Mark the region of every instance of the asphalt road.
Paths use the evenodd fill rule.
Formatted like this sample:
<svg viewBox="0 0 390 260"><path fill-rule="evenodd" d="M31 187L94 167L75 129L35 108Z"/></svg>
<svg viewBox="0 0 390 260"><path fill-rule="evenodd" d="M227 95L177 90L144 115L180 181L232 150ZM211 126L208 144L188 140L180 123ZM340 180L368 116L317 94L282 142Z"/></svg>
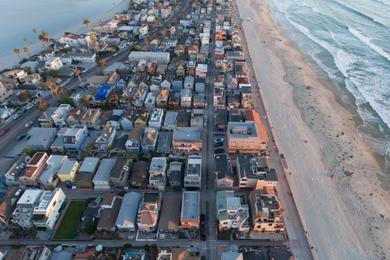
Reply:
<svg viewBox="0 0 390 260"><path fill-rule="evenodd" d="M61 240L42 240L38 239L30 240L8 240L0 239L0 246L39 246L43 245L50 246L55 246L59 245L68 246L74 246L78 245L91 246L102 245L105 247L122 247L127 244L137 247L141 247L147 245L155 245L161 247L196 247L200 248L202 242L195 240L178 239L174 240L143 241L129 240ZM215 245L227 247L231 245L243 246L268 247L270 246L275 247L285 247L288 245L284 242L270 242L264 241L264 242L249 240L237 240L233 241L229 240L218 240Z"/></svg>

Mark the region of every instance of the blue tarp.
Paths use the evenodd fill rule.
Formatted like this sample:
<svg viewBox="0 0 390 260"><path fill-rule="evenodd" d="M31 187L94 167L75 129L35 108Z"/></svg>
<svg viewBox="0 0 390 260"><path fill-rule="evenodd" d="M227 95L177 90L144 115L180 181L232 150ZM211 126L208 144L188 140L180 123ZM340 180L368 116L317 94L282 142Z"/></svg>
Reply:
<svg viewBox="0 0 390 260"><path fill-rule="evenodd" d="M109 93L110 87L108 84L103 84L99 89L96 95L96 101L105 101Z"/></svg>

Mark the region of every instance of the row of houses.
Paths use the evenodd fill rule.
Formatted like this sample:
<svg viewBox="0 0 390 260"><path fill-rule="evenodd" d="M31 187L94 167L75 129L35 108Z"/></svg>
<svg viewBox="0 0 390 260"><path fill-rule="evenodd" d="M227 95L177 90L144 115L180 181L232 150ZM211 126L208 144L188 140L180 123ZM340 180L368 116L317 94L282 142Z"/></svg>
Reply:
<svg viewBox="0 0 390 260"><path fill-rule="evenodd" d="M122 197L109 193L104 196L103 201L100 205L100 217L97 222L97 232L108 233L112 233L116 231L121 232L155 232L158 230L160 234L169 233L175 233L181 230L191 229L199 227L200 217L200 197L199 192L191 191L185 191L182 193L175 193L175 195L163 196L159 193L150 193L128 192ZM177 204L172 204L172 196L174 197Z"/></svg>
<svg viewBox="0 0 390 260"><path fill-rule="evenodd" d="M201 182L201 176L202 160L199 155L189 155L185 162L174 160L169 162L167 157L152 157L150 163L146 161L122 158L112 158L86 157L81 163L76 159L63 155L57 155L53 154L49 156L44 152L38 152L31 158L25 155L15 160L7 160L8 167L5 165L4 175L6 184L10 186L33 187L39 187L52 190L62 184L70 184L77 188L103 190L109 190L112 188L126 188L130 187L141 188L149 188L163 191L168 186L174 188L200 188Z"/></svg>

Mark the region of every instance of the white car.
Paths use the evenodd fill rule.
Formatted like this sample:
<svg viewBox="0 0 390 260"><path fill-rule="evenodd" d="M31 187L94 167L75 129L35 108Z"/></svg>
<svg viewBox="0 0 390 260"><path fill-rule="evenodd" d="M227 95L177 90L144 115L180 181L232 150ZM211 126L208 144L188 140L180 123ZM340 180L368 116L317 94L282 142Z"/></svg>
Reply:
<svg viewBox="0 0 390 260"><path fill-rule="evenodd" d="M29 103L29 104L25 106L26 111L27 110L31 109L34 105L34 104Z"/></svg>
<svg viewBox="0 0 390 260"><path fill-rule="evenodd" d="M33 123L33 121L30 121L26 123L25 126L27 128L29 128Z"/></svg>

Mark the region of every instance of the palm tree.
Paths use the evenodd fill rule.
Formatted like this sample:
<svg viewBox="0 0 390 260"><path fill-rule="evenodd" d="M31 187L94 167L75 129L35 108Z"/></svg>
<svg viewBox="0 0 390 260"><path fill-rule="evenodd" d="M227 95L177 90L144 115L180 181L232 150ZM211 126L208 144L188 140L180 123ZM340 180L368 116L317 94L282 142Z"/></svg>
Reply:
<svg viewBox="0 0 390 260"><path fill-rule="evenodd" d="M57 96L59 89L59 88L53 81L49 80L47 80L46 83L47 87L51 90L51 93L53 97L56 96Z"/></svg>
<svg viewBox="0 0 390 260"><path fill-rule="evenodd" d="M27 47L29 45L29 41L27 37L24 37L23 40L24 43Z"/></svg>
<svg viewBox="0 0 390 260"><path fill-rule="evenodd" d="M44 100L42 99L38 101L37 105L38 109L42 111L46 110L47 106L47 102Z"/></svg>
<svg viewBox="0 0 390 260"><path fill-rule="evenodd" d="M74 69L73 67L73 72L75 76L79 79L80 82L81 80L81 76L80 78L81 71L79 67L75 67Z"/></svg>
<svg viewBox="0 0 390 260"><path fill-rule="evenodd" d="M24 47L23 50L23 52L28 54L29 56L30 48L28 47Z"/></svg>
<svg viewBox="0 0 390 260"><path fill-rule="evenodd" d="M105 68L103 67L107 66L107 61L105 59L101 59L96 61L98 67L101 68Z"/></svg>
<svg viewBox="0 0 390 260"><path fill-rule="evenodd" d="M83 25L87 27L88 28L91 23L91 21L87 19L84 19L83 21Z"/></svg>
<svg viewBox="0 0 390 260"><path fill-rule="evenodd" d="M45 45L49 43L49 33L47 31L43 31L38 35L38 39Z"/></svg>
<svg viewBox="0 0 390 260"><path fill-rule="evenodd" d="M90 106L89 105L89 103L90 101L88 96L83 96L81 100L81 103L86 107Z"/></svg>
<svg viewBox="0 0 390 260"><path fill-rule="evenodd" d="M96 34L94 33L90 33L90 34L89 36L92 43L92 47L95 48L97 48L97 41Z"/></svg>
<svg viewBox="0 0 390 260"><path fill-rule="evenodd" d="M13 51L13 52L20 60L20 49L18 48L14 48Z"/></svg>

